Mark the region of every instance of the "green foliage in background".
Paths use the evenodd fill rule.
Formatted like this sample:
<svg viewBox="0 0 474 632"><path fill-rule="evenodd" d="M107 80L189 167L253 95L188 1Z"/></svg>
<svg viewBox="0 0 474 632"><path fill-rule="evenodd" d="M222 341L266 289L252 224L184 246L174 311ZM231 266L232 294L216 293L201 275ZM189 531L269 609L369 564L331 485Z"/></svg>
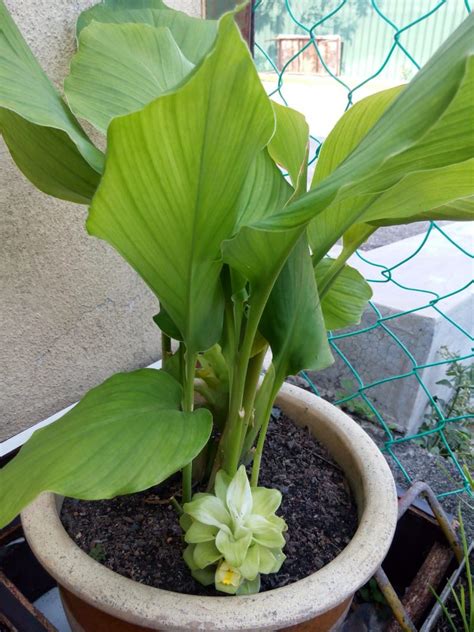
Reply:
<svg viewBox="0 0 474 632"><path fill-rule="evenodd" d="M440 352L440 356L445 359L454 361L449 364L445 378L437 382L437 385L445 387L448 391L445 397L433 396L438 408L446 419L460 419L456 422L448 422L444 428L444 434L451 449L460 463L464 464L468 471L474 471L474 405L473 401L474 389L474 362L467 365L455 360L458 356L444 346ZM441 420L437 410L430 406L430 410L425 416L425 420L420 429L420 433L428 432L416 441L431 452L447 459L450 455L437 430Z"/></svg>

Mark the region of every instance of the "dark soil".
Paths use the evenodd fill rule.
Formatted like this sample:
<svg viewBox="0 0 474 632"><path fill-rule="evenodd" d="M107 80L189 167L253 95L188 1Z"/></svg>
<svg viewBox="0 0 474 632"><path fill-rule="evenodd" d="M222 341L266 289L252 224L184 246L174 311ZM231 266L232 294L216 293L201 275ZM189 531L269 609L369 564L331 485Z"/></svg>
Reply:
<svg viewBox="0 0 474 632"><path fill-rule="evenodd" d="M458 471L452 460L431 452L412 441L395 444L393 451L399 461L403 466L413 481L426 481L436 494L442 494L461 486L461 479ZM460 504L468 543L474 539L474 506L467 497L466 493L443 496L439 499L443 508L451 519L456 516ZM381 426L375 421L370 420L353 411L345 409L345 412L365 430L382 451L387 437ZM402 492L410 487L398 463L390 454L382 452L391 470L400 492ZM288 378L288 381L308 391L313 392L307 381L299 376ZM321 387L317 384L322 397L331 403L337 398L334 392ZM394 438L401 438L403 434L393 431Z"/></svg>
<svg viewBox="0 0 474 632"><path fill-rule="evenodd" d="M260 485L279 489L284 497L279 512L288 523L287 542L284 552L288 557L278 574L262 576L262 591L280 587L301 579L318 570L338 555L351 539L357 529L357 510L344 476L325 449L312 438L307 430L298 427L274 408L261 470ZM83 550L112 570L141 583L178 592L194 594L215 594L212 588L206 589L193 580L182 558L184 544L177 514L167 499L179 490L179 480L174 480L144 492L102 501L65 500L61 517L67 532Z"/></svg>

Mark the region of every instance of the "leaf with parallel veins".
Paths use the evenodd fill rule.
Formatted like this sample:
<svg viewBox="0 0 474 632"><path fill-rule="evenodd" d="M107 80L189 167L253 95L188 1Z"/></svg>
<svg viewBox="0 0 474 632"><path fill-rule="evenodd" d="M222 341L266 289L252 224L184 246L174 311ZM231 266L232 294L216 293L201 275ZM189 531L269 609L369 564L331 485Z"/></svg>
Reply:
<svg viewBox="0 0 474 632"><path fill-rule="evenodd" d="M195 66L184 57L169 29L165 27L156 28L145 24L103 24L94 22L80 33L78 51L72 60L70 73L65 82L65 90L70 106L76 115L87 120L102 132L106 132L109 123L115 117L138 110L157 97L175 88Z"/></svg>
<svg viewBox="0 0 474 632"><path fill-rule="evenodd" d="M0 0L0 130L17 165L36 187L44 192L62 199L88 204L97 186L103 164L103 155L90 141L39 65L8 12L3 1Z"/></svg>
<svg viewBox="0 0 474 632"><path fill-rule="evenodd" d="M230 14L221 19L216 46L186 82L174 92L160 97L138 112L114 119L108 129L108 151L105 172L92 204L87 224L90 233L109 241L136 270L158 296L161 304L181 333L190 353L208 349L219 340L222 325L224 301L220 279L221 268L220 247L222 241L233 234L241 207L240 197L250 166L272 136L274 127L273 110L260 82L251 57ZM235 85L239 85L239 99L235 98Z"/></svg>
<svg viewBox="0 0 474 632"><path fill-rule="evenodd" d="M130 373L118 373L92 390L68 413L52 424L35 432L16 457L0 471L0 525L6 524L42 491L53 491L60 494L83 499L103 499L144 490L162 481L189 463L201 450L208 440L212 426L211 413L204 408L191 413L180 412L182 392L179 383L166 373L150 369L143 369Z"/></svg>

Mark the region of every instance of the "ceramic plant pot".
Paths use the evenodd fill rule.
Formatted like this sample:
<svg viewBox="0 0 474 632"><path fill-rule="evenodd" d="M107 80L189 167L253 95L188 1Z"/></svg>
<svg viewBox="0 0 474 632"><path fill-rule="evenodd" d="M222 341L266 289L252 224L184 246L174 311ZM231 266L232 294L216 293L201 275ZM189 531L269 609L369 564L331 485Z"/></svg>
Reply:
<svg viewBox="0 0 474 632"><path fill-rule="evenodd" d="M57 580L68 619L74 632L129 632L142 630L193 631L201 630L234 632L241 631L286 630L322 632L338 629L344 619L354 594L374 573L383 561L393 537L397 518L397 499L394 481L384 458L367 434L348 416L327 402L297 387L284 385L276 403L296 424L308 427L317 440L325 446L344 471L356 500L359 516L359 526L352 540L338 556L316 573L285 587L250 596L201 597L165 591L134 582L106 568L83 552L68 536L59 519L60 498L50 493L43 494L21 513L25 535L35 555L48 572Z"/></svg>

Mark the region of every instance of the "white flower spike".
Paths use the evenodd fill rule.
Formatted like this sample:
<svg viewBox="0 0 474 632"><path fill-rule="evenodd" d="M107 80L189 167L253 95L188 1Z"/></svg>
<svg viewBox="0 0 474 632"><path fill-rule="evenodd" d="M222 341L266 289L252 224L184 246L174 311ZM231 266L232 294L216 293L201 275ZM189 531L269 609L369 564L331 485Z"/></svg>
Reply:
<svg viewBox="0 0 474 632"><path fill-rule="evenodd" d="M283 534L287 527L285 521L274 514L281 504L281 493L277 490L260 487L251 489L245 468L242 464L232 479L221 469L216 477L214 494L196 494L191 502L185 504L181 522L188 545L183 556L196 580L206 585L214 583L217 590L230 594L250 594L260 591L260 575L279 571L285 559L282 549L286 543Z"/></svg>

